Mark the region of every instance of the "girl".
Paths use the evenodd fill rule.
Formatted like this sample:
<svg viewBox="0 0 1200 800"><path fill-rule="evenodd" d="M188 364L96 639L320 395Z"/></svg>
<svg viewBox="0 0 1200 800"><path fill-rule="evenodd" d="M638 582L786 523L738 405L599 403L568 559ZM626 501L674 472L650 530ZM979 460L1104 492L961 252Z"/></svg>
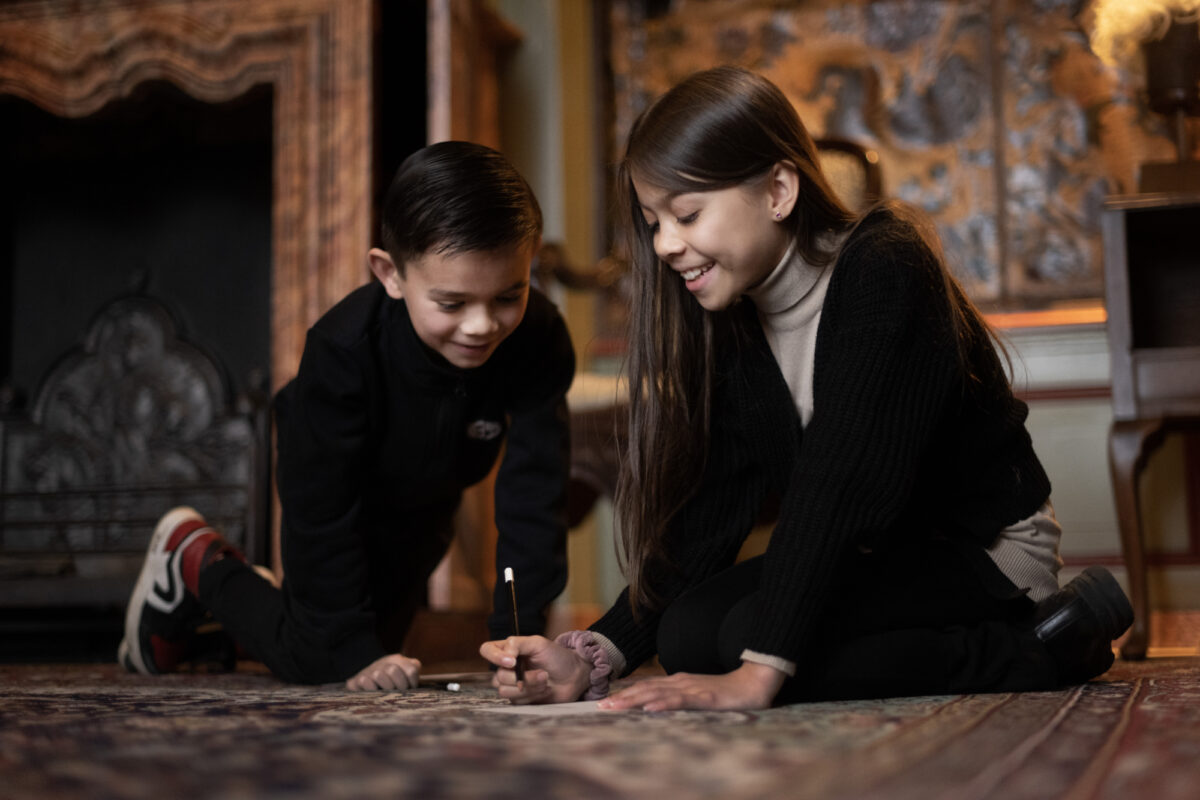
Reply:
<svg viewBox="0 0 1200 800"><path fill-rule="evenodd" d="M694 75L657 100L634 125L620 174L635 282L630 368L630 441L616 500L629 588L591 630L566 633L555 642L532 636L485 643L480 652L498 667L493 682L513 702L564 701L605 696L609 674L626 674L656 653L669 677L645 680L602 702L606 708L757 708L802 699L1044 689L1097 676L1112 664L1111 641L1129 627L1132 611L1111 574L1094 567L1058 592L1058 528L1048 501L1050 486L1024 426L1027 407L1014 397L984 321L944 266L933 237L901 207L883 204L857 217L840 204L820 170L813 143L787 98L769 80L725 66ZM743 540L764 509L777 505L778 520L765 555L731 566ZM524 680L515 677L516 658L524 661Z"/></svg>

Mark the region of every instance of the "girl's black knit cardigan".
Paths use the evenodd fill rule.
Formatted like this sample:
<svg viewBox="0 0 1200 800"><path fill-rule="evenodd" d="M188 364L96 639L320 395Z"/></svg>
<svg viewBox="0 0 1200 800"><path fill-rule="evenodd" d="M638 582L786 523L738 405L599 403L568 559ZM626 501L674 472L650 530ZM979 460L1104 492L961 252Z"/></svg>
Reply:
<svg viewBox="0 0 1200 800"><path fill-rule="evenodd" d="M748 635L748 649L798 662L828 598L832 578L842 555L855 549L902 547L915 536L960 537L986 547L1001 529L1036 512L1049 497L1050 486L1024 425L1028 407L1014 396L993 344L980 332L961 358L940 263L910 225L882 209L869 215L848 239L834 267L818 328L814 372L814 414L803 430L787 387L747 300L730 312L735 331L719 345L709 451L704 473L689 502L672 520L667 540L672 566L654 565L655 587L667 600L731 564L770 495L783 498L767 551L761 585L764 612ZM653 654L660 612L641 608L635 616L625 592L593 627L621 649L629 672Z"/></svg>

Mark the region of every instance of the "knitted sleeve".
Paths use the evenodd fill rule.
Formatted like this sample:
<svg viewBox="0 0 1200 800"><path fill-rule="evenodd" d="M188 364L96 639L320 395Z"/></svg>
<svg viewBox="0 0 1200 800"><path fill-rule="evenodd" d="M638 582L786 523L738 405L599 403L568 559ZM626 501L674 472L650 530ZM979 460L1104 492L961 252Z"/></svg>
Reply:
<svg viewBox="0 0 1200 800"><path fill-rule="evenodd" d="M770 481L762 466L760 455L746 440L742 415L747 409L738 407L735 392L718 391L714 401L708 460L699 485L689 501L671 521L666 543L670 564L658 565L648 574L654 581L653 586L665 605L710 576L733 564L741 545L760 512ZM662 611L640 608L634 614L626 589L603 617L590 628L604 635L618 648L625 661L625 673L630 672L657 652L657 630Z"/></svg>
<svg viewBox="0 0 1200 800"><path fill-rule="evenodd" d="M804 433L777 524L766 553L761 588L765 610L749 634L748 649L799 662L802 649L826 603L831 578L842 555L853 547L872 547L895 525L914 491L915 479L949 401L956 395L962 377L948 303L936 258L915 236L879 236L881 227L898 224L891 220L851 238L836 267L822 313L814 369L814 414Z"/></svg>

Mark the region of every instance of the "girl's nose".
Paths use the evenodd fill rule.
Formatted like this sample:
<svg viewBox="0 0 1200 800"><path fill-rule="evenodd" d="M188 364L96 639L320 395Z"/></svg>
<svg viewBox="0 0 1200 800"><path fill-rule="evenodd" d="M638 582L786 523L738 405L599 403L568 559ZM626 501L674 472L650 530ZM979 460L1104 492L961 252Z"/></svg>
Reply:
<svg viewBox="0 0 1200 800"><path fill-rule="evenodd" d="M678 235L676 230L673 226L661 225L654 238L654 248L659 258L669 262L672 257L682 253L686 245Z"/></svg>

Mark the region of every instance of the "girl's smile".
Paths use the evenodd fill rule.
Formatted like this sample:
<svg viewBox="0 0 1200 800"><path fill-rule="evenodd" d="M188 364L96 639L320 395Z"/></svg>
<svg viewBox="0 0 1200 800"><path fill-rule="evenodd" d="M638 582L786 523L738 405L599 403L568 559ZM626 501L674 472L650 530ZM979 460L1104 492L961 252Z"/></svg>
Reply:
<svg viewBox="0 0 1200 800"><path fill-rule="evenodd" d="M766 277L787 251L790 239L786 227L777 223L792 207L777 173L786 172L787 167L777 166L768 177L737 186L703 191L674 192L647 182L635 175L633 181L638 202L653 239L653 247L659 259L677 273L703 308L713 311L725 308Z"/></svg>

